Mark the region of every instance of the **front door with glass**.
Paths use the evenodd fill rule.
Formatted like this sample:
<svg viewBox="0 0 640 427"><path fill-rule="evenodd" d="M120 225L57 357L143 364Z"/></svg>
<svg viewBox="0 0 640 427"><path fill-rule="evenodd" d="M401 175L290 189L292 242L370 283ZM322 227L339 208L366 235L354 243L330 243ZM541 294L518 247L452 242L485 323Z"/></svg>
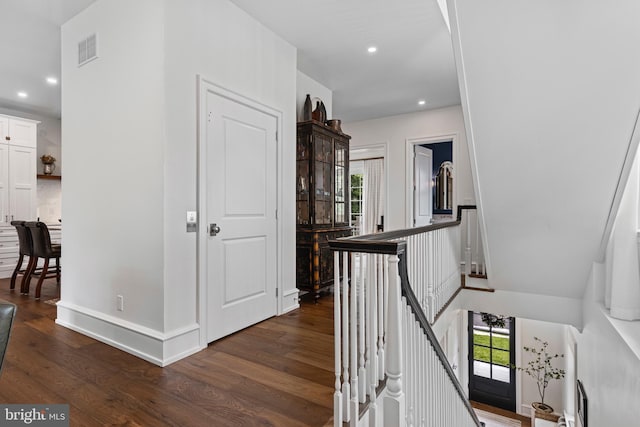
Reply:
<svg viewBox="0 0 640 427"><path fill-rule="evenodd" d="M469 311L469 393L470 399L514 412L516 408L515 369L515 318Z"/></svg>

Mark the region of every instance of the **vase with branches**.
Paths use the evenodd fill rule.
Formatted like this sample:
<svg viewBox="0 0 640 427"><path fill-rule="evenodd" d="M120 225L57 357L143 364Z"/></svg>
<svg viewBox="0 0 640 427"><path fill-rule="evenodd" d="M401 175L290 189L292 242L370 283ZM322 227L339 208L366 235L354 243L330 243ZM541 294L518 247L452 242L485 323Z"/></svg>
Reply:
<svg viewBox="0 0 640 427"><path fill-rule="evenodd" d="M553 412L553 408L544 403L546 388L551 380L558 380L564 378L565 374L565 370L555 367L553 364L554 360L564 357L564 354L552 353L548 351L549 342L543 341L537 337L533 337L537 344L533 347L523 346L524 350L532 355L532 359L523 367L514 367L532 377L536 382L541 401L533 403L534 408L543 412Z"/></svg>

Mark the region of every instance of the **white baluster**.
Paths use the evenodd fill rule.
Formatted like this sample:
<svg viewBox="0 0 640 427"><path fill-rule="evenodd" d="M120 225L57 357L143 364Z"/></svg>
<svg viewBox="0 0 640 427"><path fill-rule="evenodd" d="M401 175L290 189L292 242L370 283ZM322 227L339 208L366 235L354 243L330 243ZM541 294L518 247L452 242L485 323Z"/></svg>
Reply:
<svg viewBox="0 0 640 427"><path fill-rule="evenodd" d="M340 295L339 291L334 285L334 339L335 351L334 355L335 363L335 381L334 404L334 427L340 427L343 419L343 414L342 395L340 386L341 366L341 348ZM334 284L339 284L339 258L340 254L336 251L334 254Z"/></svg>
<svg viewBox="0 0 640 427"><path fill-rule="evenodd" d="M342 387L343 409L343 421L348 422L350 419L350 395L349 368L349 312L348 297L349 293L348 284L349 280L348 273L348 262L349 256L348 252L343 252L342 287L342 348L343 352L342 356L343 370Z"/></svg>
<svg viewBox="0 0 640 427"><path fill-rule="evenodd" d="M377 352L378 334L378 283L381 279L378 275L378 256L375 254L371 254L370 259L372 263L372 277L374 278L369 289L371 296L371 306L370 311L371 317L370 321L371 341L371 348L370 352L371 356L371 378L373 394L374 398L376 395L375 390L377 386L378 378L378 350Z"/></svg>
<svg viewBox="0 0 640 427"><path fill-rule="evenodd" d="M351 425L355 427L359 418L358 383L358 358L357 335L357 293L358 285L356 282L356 266L358 263L356 254L352 254L351 259L351 283L350 306L351 310L350 325L350 354L351 358L350 362L351 378L351 394L350 398L351 406Z"/></svg>
<svg viewBox="0 0 640 427"><path fill-rule="evenodd" d="M384 268L384 255L377 255L378 273L378 380L380 381L384 380L384 324L385 319L384 306L384 283L385 277Z"/></svg>
<svg viewBox="0 0 640 427"><path fill-rule="evenodd" d="M387 322L388 326L386 336L387 349L386 356L387 392L384 401L384 426L400 426L404 423L405 415L404 394L402 380L403 370L402 363L403 359L402 324L402 320L400 279L398 273L398 264L399 260L397 255L390 255L388 261L389 278L388 301L388 317Z"/></svg>
<svg viewBox="0 0 640 427"><path fill-rule="evenodd" d="M367 394L366 384L367 378L365 368L365 331L366 327L365 320L365 286L368 282L369 278L365 276L365 272L364 265L367 260L365 254L360 254L360 264L359 268L360 272L360 279L358 291L358 307L359 329L358 327L359 343L358 347L359 353L359 367L358 372L359 384L359 391L358 389L360 403L364 403L366 400L366 392Z"/></svg>
<svg viewBox="0 0 640 427"><path fill-rule="evenodd" d="M366 388L366 392L371 398L371 391L370 387L371 377L371 365L372 359L371 354L372 345L371 338L372 326L371 321L372 317L371 300L371 294L372 282L376 279L372 273L372 254L366 254L367 266L367 276L365 291L365 358L366 380L367 384Z"/></svg>
<svg viewBox="0 0 640 427"><path fill-rule="evenodd" d="M404 386L407 408L406 406L407 426L412 427L414 414L415 396L413 392L413 384L415 377L413 370L413 342L412 338L413 332L411 322L412 313L410 308L405 303L403 298L402 305L403 309L404 337L404 341L406 348L404 361L405 373Z"/></svg>
<svg viewBox="0 0 640 427"><path fill-rule="evenodd" d="M377 255L371 253L369 257L372 281L368 287L369 299L369 359L370 357L368 375L369 385L369 396L370 400L369 409L369 427L376 427L377 421L377 395L376 390L378 382L377 362L377 301L376 297L377 293Z"/></svg>
<svg viewBox="0 0 640 427"><path fill-rule="evenodd" d="M427 305L428 309L425 313L429 321L433 323L434 317L434 303L435 305L434 296L435 268L435 250L434 233L429 233L428 236L429 255L427 259L428 273Z"/></svg>
<svg viewBox="0 0 640 427"><path fill-rule="evenodd" d="M466 230L465 253L465 274L467 275L471 274L471 265L472 261L471 248L471 210L467 209L465 214L466 218L465 226Z"/></svg>

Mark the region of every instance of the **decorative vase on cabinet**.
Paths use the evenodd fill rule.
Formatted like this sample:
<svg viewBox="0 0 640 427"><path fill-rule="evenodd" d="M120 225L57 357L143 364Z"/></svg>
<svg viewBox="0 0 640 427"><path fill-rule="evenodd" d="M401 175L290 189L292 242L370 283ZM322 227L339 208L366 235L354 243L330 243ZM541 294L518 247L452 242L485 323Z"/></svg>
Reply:
<svg viewBox="0 0 640 427"><path fill-rule="evenodd" d="M297 148L296 207L297 229L296 258L296 281L299 289L314 292L317 301L322 289L333 284L333 254L329 249L327 241L351 235L352 230L349 224L348 212L349 206L348 182L349 176L349 136L315 120L310 120L297 123Z"/></svg>

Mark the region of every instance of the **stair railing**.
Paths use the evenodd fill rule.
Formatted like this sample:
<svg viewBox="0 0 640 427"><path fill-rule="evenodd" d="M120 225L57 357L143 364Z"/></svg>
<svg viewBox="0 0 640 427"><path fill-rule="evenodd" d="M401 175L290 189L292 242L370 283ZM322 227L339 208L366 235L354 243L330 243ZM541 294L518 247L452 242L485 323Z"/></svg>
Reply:
<svg viewBox="0 0 640 427"><path fill-rule="evenodd" d="M461 222L462 236L462 252L461 257L464 268L464 272L466 276L485 278L487 277L486 266L478 216L476 205L462 205L458 207L458 218Z"/></svg>
<svg viewBox="0 0 640 427"><path fill-rule="evenodd" d="M370 425L409 426L420 425L455 426L476 426L480 425L429 324L454 296L460 288L460 220L418 228L346 238L328 242L334 253L334 304L335 360L334 424L339 427L344 421L355 427L365 407Z"/></svg>

